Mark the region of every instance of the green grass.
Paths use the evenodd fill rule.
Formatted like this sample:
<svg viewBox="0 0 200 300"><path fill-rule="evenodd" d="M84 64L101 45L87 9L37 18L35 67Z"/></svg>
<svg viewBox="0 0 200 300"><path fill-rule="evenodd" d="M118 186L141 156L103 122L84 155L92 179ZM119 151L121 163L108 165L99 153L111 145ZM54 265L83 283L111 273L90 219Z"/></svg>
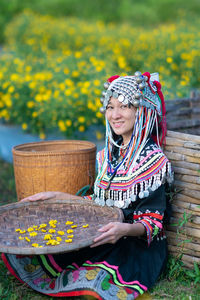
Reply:
<svg viewBox="0 0 200 300"><path fill-rule="evenodd" d="M189 276L188 270L183 268L181 264L178 263L175 265L171 263L175 261L172 257L168 264L168 267L165 274L162 275L162 277L155 286L155 287L150 290L148 299L159 300L171 300L169 299L178 300L200 300L200 284L198 283L195 285L193 281L191 281ZM16 279L13 276L9 275L7 269L0 258L0 299L9 300L39 300L48 299L50 300L58 298L41 295L22 284ZM0 160L0 205L11 203L17 201L15 189L14 174L12 164L7 163ZM95 298L89 297L74 297L73 299L76 300L93 299ZM69 299L65 297L61 299ZM145 297L142 297L142 299L145 300Z"/></svg>

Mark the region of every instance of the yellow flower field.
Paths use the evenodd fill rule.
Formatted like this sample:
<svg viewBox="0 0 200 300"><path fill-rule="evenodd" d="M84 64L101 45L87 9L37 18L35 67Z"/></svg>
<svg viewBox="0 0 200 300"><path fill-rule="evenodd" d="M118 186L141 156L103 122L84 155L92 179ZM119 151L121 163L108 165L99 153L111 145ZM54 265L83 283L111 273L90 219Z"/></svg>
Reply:
<svg viewBox="0 0 200 300"><path fill-rule="evenodd" d="M70 137L76 132L85 132L90 125L104 125L104 117L99 113L101 93L103 89L103 83L107 77L117 74L121 75L132 74L137 70L153 72L158 71L166 99L171 99L188 96L191 89L199 87L200 75L200 34L198 30L199 24L173 24L163 25L158 28L134 28L127 24L118 25L110 24L106 25L101 22L88 22L73 18L57 19L47 16L39 16L29 12L25 12L8 25L6 32L7 45L0 57L0 118L11 123L20 124L23 130L39 134L41 138L45 138L46 134L57 127L66 137ZM102 138L101 132L97 131L97 138Z"/></svg>

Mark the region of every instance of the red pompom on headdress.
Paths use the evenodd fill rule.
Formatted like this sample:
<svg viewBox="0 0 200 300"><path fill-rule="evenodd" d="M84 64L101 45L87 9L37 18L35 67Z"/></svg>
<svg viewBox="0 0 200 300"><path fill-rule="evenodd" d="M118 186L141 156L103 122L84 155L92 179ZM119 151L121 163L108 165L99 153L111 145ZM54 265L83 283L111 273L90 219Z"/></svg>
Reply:
<svg viewBox="0 0 200 300"><path fill-rule="evenodd" d="M165 144L165 139L167 131L166 116L166 108L163 94L161 90L161 86L160 82L156 81L154 81L153 84L155 85L157 89L157 93L161 101L162 110L161 108L162 113L161 120L159 124L160 129L161 127L161 132L160 145L162 145L164 141Z"/></svg>
<svg viewBox="0 0 200 300"><path fill-rule="evenodd" d="M113 75L115 76L111 76L111 77L106 80L111 83L111 82L120 77L119 75Z"/></svg>

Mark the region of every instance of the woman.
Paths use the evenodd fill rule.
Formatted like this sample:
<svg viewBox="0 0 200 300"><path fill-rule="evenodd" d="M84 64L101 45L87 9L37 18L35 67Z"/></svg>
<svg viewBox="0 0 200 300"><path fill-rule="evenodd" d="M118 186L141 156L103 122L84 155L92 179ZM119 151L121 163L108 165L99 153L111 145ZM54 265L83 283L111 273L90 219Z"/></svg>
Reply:
<svg viewBox="0 0 200 300"><path fill-rule="evenodd" d="M166 239L163 228L163 224L166 218L168 210L165 195L165 185L172 180L170 164L160 147L166 135L165 106L160 84L157 80L152 82L150 73L136 72L134 76L112 76L104 85L105 89L102 100L103 107L100 111L105 112L106 122L106 144L104 149L97 154L98 172L94 187L94 195L87 197L100 205L114 206L123 210L124 222L111 222L99 229L100 235L96 238L91 246L78 251L66 254L28 257L21 257L13 255L3 255L4 262L15 276L37 291L48 295L65 296L92 295L98 299L134 299L149 289L156 281L164 268L167 257ZM66 193L52 192L37 194L27 198L23 201L34 201L40 199L68 197Z"/></svg>

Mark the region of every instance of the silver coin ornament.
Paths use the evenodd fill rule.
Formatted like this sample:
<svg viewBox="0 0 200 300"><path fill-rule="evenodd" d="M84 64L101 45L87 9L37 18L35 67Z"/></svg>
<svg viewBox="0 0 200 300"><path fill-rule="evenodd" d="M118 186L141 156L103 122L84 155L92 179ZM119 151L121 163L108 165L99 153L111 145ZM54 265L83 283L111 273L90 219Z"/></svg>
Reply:
<svg viewBox="0 0 200 300"><path fill-rule="evenodd" d="M141 95L141 93L137 92L135 94L135 98L138 99L140 99Z"/></svg>
<svg viewBox="0 0 200 300"><path fill-rule="evenodd" d="M117 92L114 91L112 94L113 98L118 99L118 95L119 96Z"/></svg>
<svg viewBox="0 0 200 300"><path fill-rule="evenodd" d="M107 82L104 83L104 88L107 89L108 89L109 85L109 83Z"/></svg>
<svg viewBox="0 0 200 300"><path fill-rule="evenodd" d="M113 94L111 90L108 90L106 93L110 98L112 95Z"/></svg>
<svg viewBox="0 0 200 300"><path fill-rule="evenodd" d="M123 102L124 100L124 96L123 95L119 95L118 100L119 102Z"/></svg>
<svg viewBox="0 0 200 300"><path fill-rule="evenodd" d="M143 74L139 71L136 71L134 75L137 77L141 76Z"/></svg>
<svg viewBox="0 0 200 300"><path fill-rule="evenodd" d="M142 82L143 80L144 79L140 76L141 77L136 77L136 81L138 84Z"/></svg>
<svg viewBox="0 0 200 300"><path fill-rule="evenodd" d="M101 113L104 114L105 114L106 109L103 107L101 107L100 110Z"/></svg>
<svg viewBox="0 0 200 300"><path fill-rule="evenodd" d="M107 199L106 201L106 205L110 207L114 205L114 201L111 199Z"/></svg>
<svg viewBox="0 0 200 300"><path fill-rule="evenodd" d="M133 106L137 108L139 107L140 103L141 102L137 99L136 98L133 102Z"/></svg>
<svg viewBox="0 0 200 300"><path fill-rule="evenodd" d="M139 87L140 90L143 90L145 88L145 84L144 83L140 83L138 87Z"/></svg>

